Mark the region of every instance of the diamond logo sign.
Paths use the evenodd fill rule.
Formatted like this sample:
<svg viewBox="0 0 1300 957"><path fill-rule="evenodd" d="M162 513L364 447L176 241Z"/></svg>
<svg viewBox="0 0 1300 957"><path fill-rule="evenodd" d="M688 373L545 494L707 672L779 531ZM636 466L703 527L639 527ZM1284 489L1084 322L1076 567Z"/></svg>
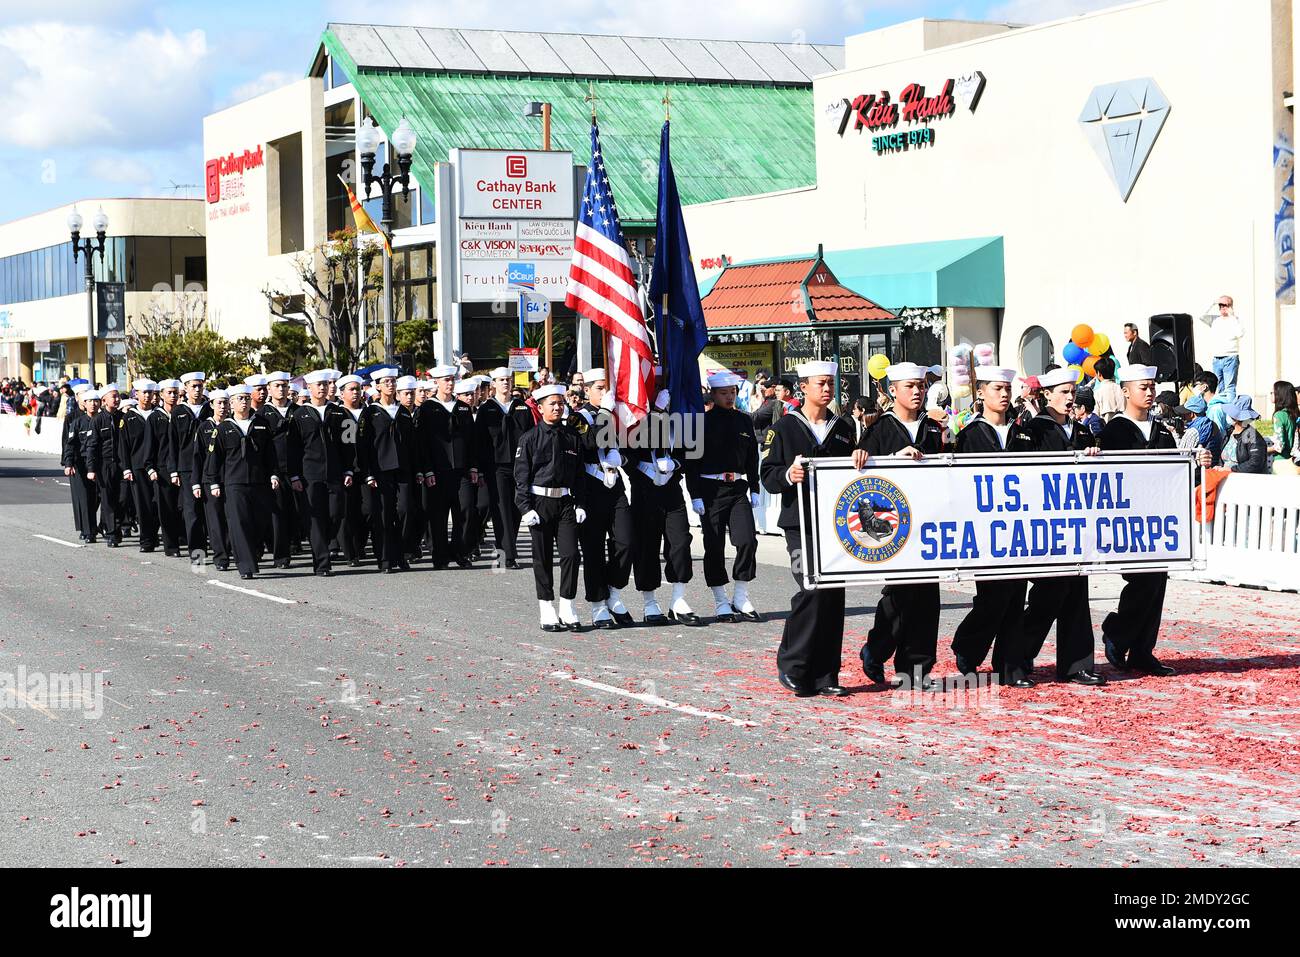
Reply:
<svg viewBox="0 0 1300 957"><path fill-rule="evenodd" d="M1102 163L1109 172L1124 203L1128 199L1168 116L1170 104L1152 78L1141 78L1096 87L1090 94L1079 119L1081 126Z"/></svg>

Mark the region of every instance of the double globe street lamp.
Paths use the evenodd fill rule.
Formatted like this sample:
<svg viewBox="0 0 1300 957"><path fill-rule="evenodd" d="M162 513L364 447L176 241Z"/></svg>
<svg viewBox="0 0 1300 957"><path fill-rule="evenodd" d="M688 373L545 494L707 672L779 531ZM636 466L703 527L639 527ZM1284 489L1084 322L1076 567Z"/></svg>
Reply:
<svg viewBox="0 0 1300 957"><path fill-rule="evenodd" d="M104 255L105 239L109 221L101 205L91 222L97 238L93 241L89 238L81 239L83 220L75 205L67 219L67 224L70 229L74 263L84 254L85 266L85 282L87 294L87 360L88 368L87 379L94 388L96 354L94 312L94 296L95 282L93 266L93 253L98 252L102 262Z"/></svg>
<svg viewBox="0 0 1300 957"><path fill-rule="evenodd" d="M364 195L368 198L372 184L379 183L382 197L381 225L390 248L393 231L393 187L400 185L404 200L410 204L410 169L417 138L416 132L403 115L391 138L392 147L396 154L397 172L393 172L387 157L379 176L374 174L376 152L384 136L368 115L360 124L357 135L357 143L363 174ZM383 261L383 296L384 362L391 365L394 357L392 274L391 255L386 248Z"/></svg>

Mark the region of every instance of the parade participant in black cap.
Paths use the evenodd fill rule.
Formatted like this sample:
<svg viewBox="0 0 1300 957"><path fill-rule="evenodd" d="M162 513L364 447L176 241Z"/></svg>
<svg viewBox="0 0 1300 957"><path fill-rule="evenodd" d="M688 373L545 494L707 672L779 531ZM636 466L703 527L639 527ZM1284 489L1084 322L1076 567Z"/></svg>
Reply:
<svg viewBox="0 0 1300 957"><path fill-rule="evenodd" d="M282 371L274 371L264 376L249 377L244 382L253 389L260 379L264 384L259 387L266 393L266 399L253 413L264 421L273 434L277 472L282 476L290 475L288 417L293 407L289 401L289 374ZM297 524L298 512L295 490L285 481L272 495L272 540L268 544L272 553L274 567L290 568L293 545L297 539Z"/></svg>
<svg viewBox="0 0 1300 957"><path fill-rule="evenodd" d="M83 396L92 390L88 382L72 387L73 397L66 413L62 432L61 463L64 473L68 477L74 513L74 525L82 542L89 543L96 541L95 517L97 510L97 500L93 482L86 477L88 468L82 453L83 433L90 429L90 417L85 410Z"/></svg>
<svg viewBox="0 0 1300 957"><path fill-rule="evenodd" d="M117 387L111 385L100 391L101 408L92 418L92 438L87 453L89 471L88 476L96 482L100 506L99 527L103 531L108 547L119 547L121 540L121 490L123 465L126 457L125 441L121 434L122 414L119 404L120 398Z"/></svg>
<svg viewBox="0 0 1300 957"><path fill-rule="evenodd" d="M515 462L516 503L532 540L533 567L542 630L550 632L565 630L578 631L581 626L572 602L577 590L579 559L578 528L585 520L579 434L562 424L565 390L563 386L544 386L531 394L542 412L542 420L521 439ZM558 615L554 602L553 564L557 547L561 572Z"/></svg>
<svg viewBox="0 0 1300 957"><path fill-rule="evenodd" d="M515 488L513 472L514 457L523 434L533 427L532 413L524 402L512 394L513 375L507 367L499 367L491 371L492 396L481 404L475 423L480 460L479 467L488 484L492 520L497 558L506 568L513 569L520 567L517 560L517 544L520 516L515 501Z"/></svg>
<svg viewBox="0 0 1300 957"><path fill-rule="evenodd" d="M785 535L791 571L799 590L791 599L791 611L783 628L777 659L779 683L799 696L845 696L848 692L838 684L843 633L845 598L844 588L805 589L800 511L796 487L807 478L803 459L846 456L854 453L854 425L848 416L833 416L829 407L834 395L837 363L825 361L803 363L796 370L804 396L803 408L778 418L764 435L760 472L763 485L772 494L781 496L781 512L777 523Z"/></svg>
<svg viewBox="0 0 1300 957"><path fill-rule="evenodd" d="M198 422L187 473L194 477L190 488L181 490L182 497L190 497L199 505L214 566L220 571L228 571L231 557L230 533L225 510L226 499L215 495L212 487L202 483L208 447L214 445L218 426L230 416L230 400L225 390L215 390L208 397L210 416ZM203 556L191 554L192 563L198 563Z"/></svg>
<svg viewBox="0 0 1300 957"><path fill-rule="evenodd" d="M201 482L201 475L192 475L190 471L195 457L194 444L199 422L212 416L212 408L203 400L204 372L185 372L180 378L185 395L183 402L177 404L171 420L171 432L168 445L169 455L170 481L178 488L184 531L184 542L192 561L200 561L205 551L206 537L203 502L193 498L189 491L193 484Z"/></svg>

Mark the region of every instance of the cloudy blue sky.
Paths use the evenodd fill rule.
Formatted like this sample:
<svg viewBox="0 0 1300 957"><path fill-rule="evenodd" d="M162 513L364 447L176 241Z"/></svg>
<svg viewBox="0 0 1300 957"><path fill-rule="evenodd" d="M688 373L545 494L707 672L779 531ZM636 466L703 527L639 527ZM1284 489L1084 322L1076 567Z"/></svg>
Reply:
<svg viewBox="0 0 1300 957"><path fill-rule="evenodd" d="M88 197L202 195L200 188L176 191L173 185L202 184L202 116L304 75L325 23L335 21L786 41L841 42L844 36L920 16L1039 22L1112 5L1116 0L708 0L657 0L653 3L613 0L505 0L471 6L457 0L395 0L365 4L350 0L66 0L58 3L0 0L0 99L9 104L9 119L0 126L0 223Z"/></svg>

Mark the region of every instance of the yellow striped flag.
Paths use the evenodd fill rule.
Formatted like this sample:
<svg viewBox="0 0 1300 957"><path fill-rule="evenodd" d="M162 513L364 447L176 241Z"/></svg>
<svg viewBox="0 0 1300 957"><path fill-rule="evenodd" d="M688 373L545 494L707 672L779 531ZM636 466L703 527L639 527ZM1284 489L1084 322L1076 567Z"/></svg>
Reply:
<svg viewBox="0 0 1300 957"><path fill-rule="evenodd" d="M351 189L346 181L340 174L339 179L346 189L358 233L365 232L371 232L379 234L383 242L387 254L392 257L392 249L387 236L375 223Z"/></svg>

